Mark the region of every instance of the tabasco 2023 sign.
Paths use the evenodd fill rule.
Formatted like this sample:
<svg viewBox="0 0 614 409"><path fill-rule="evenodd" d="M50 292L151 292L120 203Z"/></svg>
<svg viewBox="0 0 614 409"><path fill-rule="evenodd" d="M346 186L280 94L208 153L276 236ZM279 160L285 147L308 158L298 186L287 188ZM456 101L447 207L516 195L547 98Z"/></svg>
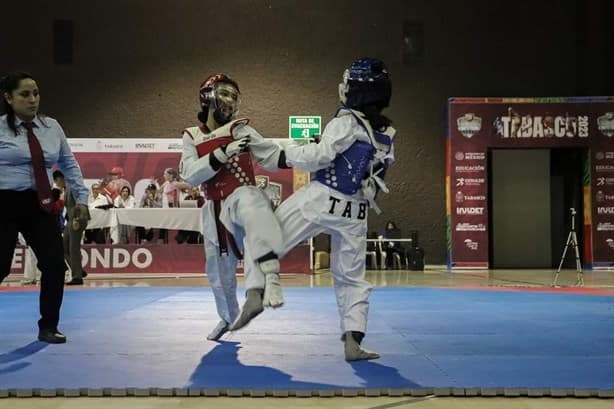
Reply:
<svg viewBox="0 0 614 409"><path fill-rule="evenodd" d="M614 97L579 97L575 98L450 98L448 108L448 130L446 142L446 195L448 266L452 268L489 268L488 149L493 148L584 148L588 150L586 172L583 189L584 222L579 224L584 228L584 253L581 258L587 267L598 268L614 267Z"/></svg>

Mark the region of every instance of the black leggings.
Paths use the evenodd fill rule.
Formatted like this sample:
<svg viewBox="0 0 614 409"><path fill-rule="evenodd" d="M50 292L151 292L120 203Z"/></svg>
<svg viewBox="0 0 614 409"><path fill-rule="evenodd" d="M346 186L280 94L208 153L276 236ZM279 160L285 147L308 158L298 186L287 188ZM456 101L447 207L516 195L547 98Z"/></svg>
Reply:
<svg viewBox="0 0 614 409"><path fill-rule="evenodd" d="M63 256L63 246L61 232L57 220L57 215L44 212L39 206L36 192L31 190L22 191L0 190L0 282L9 275L13 256L17 241L18 232L22 233L27 243L32 249L38 260L38 268L41 272L40 311L41 318L38 323L40 329L56 329L58 325L64 289L64 279L66 267Z"/></svg>

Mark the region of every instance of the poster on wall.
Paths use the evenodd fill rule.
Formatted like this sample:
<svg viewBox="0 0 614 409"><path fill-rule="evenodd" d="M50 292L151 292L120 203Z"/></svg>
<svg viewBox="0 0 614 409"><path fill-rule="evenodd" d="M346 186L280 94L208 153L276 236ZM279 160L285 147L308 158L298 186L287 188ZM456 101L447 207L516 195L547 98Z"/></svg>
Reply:
<svg viewBox="0 0 614 409"><path fill-rule="evenodd" d="M110 174L121 170L121 177L130 183L135 200L139 203L148 185L153 183L160 187L164 182L163 175L166 169L178 170L182 146L180 139L102 139L69 138L69 143L82 171L86 185L90 188L95 183L105 184L114 176ZM94 273L201 273L206 269L202 244L177 243L174 239L176 231L170 231L164 245L154 235L154 240L146 243L136 243L134 236L129 244L113 244L108 240L103 244L85 244L82 248L84 270ZM271 200L273 207L288 198L293 192L294 177L291 168L272 173L259 168L254 161L255 178L257 185L261 187ZM300 245L288 253L281 263L282 273L311 273L309 245ZM23 273L27 255L23 247L16 249L10 273ZM169 214L176 209L168 209Z"/></svg>
<svg viewBox="0 0 614 409"><path fill-rule="evenodd" d="M512 149L517 148L586 148L589 153L585 169L583 192L584 219L577 228L584 228L584 247L583 262L589 268L614 268L614 155L614 97L581 98L450 98L448 108L448 129L446 141L446 199L448 264L450 268L489 268L488 150L492 148Z"/></svg>

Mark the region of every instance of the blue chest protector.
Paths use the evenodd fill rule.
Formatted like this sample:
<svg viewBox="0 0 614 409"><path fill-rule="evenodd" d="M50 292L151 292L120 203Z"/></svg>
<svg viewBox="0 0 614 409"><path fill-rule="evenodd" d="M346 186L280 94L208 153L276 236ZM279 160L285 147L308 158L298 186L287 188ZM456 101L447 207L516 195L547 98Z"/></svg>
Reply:
<svg viewBox="0 0 614 409"><path fill-rule="evenodd" d="M386 153L390 151L392 145L392 141L390 137L382 133L372 130L370 126L360 117L355 113L345 107L340 107L335 116L337 116L341 110L346 110L353 115L358 122L365 130L371 139L371 143L360 141L356 141L345 151L338 154L328 167L317 171L314 179L319 182L336 190L344 194L353 195L361 189L363 180L370 176L372 171L371 164L375 156L377 149L383 149ZM382 179L388 165L383 162L375 166L380 167L385 167L379 172L378 176Z"/></svg>

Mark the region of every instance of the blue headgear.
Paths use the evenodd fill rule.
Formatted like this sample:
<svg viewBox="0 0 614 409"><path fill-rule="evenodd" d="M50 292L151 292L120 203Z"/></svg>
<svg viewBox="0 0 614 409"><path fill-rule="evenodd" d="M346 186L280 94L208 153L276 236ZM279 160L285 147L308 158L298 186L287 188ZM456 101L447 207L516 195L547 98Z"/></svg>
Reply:
<svg viewBox="0 0 614 409"><path fill-rule="evenodd" d="M348 107L359 110L365 106L372 105L382 109L388 106L391 98L391 81L387 70L384 64L381 60L373 58L362 58L353 62L349 68L344 71L343 78L343 82L339 84L339 94L341 102Z"/></svg>

